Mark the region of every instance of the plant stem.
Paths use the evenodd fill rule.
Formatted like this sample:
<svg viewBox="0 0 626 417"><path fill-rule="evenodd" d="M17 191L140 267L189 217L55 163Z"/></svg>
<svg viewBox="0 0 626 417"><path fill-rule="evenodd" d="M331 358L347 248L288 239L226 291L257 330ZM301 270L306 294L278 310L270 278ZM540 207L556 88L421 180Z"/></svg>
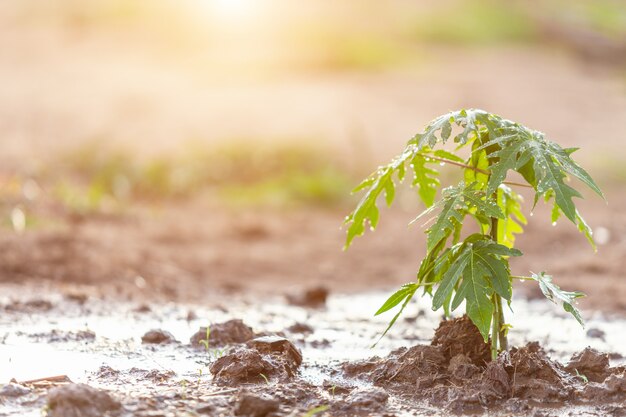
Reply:
<svg viewBox="0 0 626 417"><path fill-rule="evenodd" d="M512 275L510 276L512 279L523 280L534 280L534 278L525 276L520 276Z"/></svg>
<svg viewBox="0 0 626 417"><path fill-rule="evenodd" d="M500 296L496 294L496 300L499 317L499 326L500 326L498 334L499 343L499 347L500 351L507 351L508 349L507 331L505 327L504 328L505 323L502 304L502 300Z"/></svg>
<svg viewBox="0 0 626 417"><path fill-rule="evenodd" d="M455 161L440 157L428 154L419 154L427 158L428 158L442 162L472 170L476 172L482 173L486 175L490 175L490 172L461 162Z"/></svg>
<svg viewBox="0 0 626 417"><path fill-rule="evenodd" d="M499 351L508 350L508 342L506 332L501 296L494 292L492 300L494 306L493 319L492 335L491 352L492 360L495 360ZM490 234L493 241L498 243L498 219L493 217L491 219L491 227Z"/></svg>
<svg viewBox="0 0 626 417"><path fill-rule="evenodd" d="M498 310L498 306L497 299L498 295L494 293L492 296L492 302L494 306L494 309L492 321L491 344L491 357L492 361L496 361L498 354L498 343L499 337L498 337L500 325L499 322L499 318L500 316Z"/></svg>

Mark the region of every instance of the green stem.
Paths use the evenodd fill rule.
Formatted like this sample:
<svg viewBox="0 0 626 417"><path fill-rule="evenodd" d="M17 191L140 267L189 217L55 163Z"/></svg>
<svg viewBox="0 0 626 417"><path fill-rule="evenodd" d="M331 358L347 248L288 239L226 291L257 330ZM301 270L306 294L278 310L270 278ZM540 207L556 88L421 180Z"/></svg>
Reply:
<svg viewBox="0 0 626 417"><path fill-rule="evenodd" d="M525 276L521 276L511 275L510 278L520 280L535 280L534 278Z"/></svg>
<svg viewBox="0 0 626 417"><path fill-rule="evenodd" d="M506 332L501 296L494 292L492 298L492 302L494 307L492 333L491 352L492 360L496 359L499 351L506 350L508 349L508 342ZM491 217L491 226L490 235L492 240L497 243L498 241L498 219Z"/></svg>
<svg viewBox="0 0 626 417"><path fill-rule="evenodd" d="M498 342L499 338L498 335L500 326L499 321L500 316L498 310L498 306L497 299L498 295L494 293L492 297L492 302L494 306L493 318L492 321L491 344L491 357L492 361L496 361L498 354Z"/></svg>
<svg viewBox="0 0 626 417"><path fill-rule="evenodd" d="M499 317L499 326L500 326L498 334L499 343L499 347L500 351L507 351L508 349L507 331L505 327L505 322L504 317L501 297L497 294L496 300Z"/></svg>

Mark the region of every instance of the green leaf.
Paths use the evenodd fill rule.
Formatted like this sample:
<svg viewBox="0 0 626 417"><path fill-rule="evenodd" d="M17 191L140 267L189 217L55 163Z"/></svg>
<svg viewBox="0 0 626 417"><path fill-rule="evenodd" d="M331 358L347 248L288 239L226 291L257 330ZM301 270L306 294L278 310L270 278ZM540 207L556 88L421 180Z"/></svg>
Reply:
<svg viewBox="0 0 626 417"><path fill-rule="evenodd" d="M411 223L416 221L440 208L442 208L434 223L427 231L427 246L429 251L439 242L448 238L452 232L459 230L459 226L463 224L463 220L466 214L470 214L474 216L493 217L503 219L504 215L496 203L491 199L486 197L485 193L479 189L476 189L476 182L466 186L462 181L458 186L444 189L442 199L416 217Z"/></svg>
<svg viewBox="0 0 626 417"><path fill-rule="evenodd" d="M466 303L466 313L479 330L485 341L488 342L494 307L490 299L493 292L485 278L484 272L478 268L472 267L464 274L462 283L457 291L452 305L453 309L460 304L461 300L465 299Z"/></svg>
<svg viewBox="0 0 626 417"><path fill-rule="evenodd" d="M397 291L389 297L386 301L375 314L375 316L379 315L393 308L399 304L409 296L413 295L417 289L418 285L414 283L409 283L404 285Z"/></svg>
<svg viewBox="0 0 626 417"><path fill-rule="evenodd" d="M498 189L497 194L498 205L503 212L505 218L498 223L498 241L510 248L514 246L515 240L515 235L523 233L523 225L527 225L527 220L521 210L522 197L506 185L502 184Z"/></svg>
<svg viewBox="0 0 626 417"><path fill-rule="evenodd" d="M580 180L596 193L603 198L605 198L602 192L591 176L570 157L571 154L579 148L572 148L564 149L555 143L553 142L547 142L547 146L551 151L553 157L561 166L566 171Z"/></svg>
<svg viewBox="0 0 626 417"><path fill-rule="evenodd" d="M408 304L411 300L414 294L414 292L408 295L405 299L405 300L397 314L394 316L390 322L385 330L379 338L371 347L374 348L377 344L388 332L393 326Z"/></svg>
<svg viewBox="0 0 626 417"><path fill-rule="evenodd" d="M418 186L418 192L421 199L427 207L433 206L437 190L440 184L439 180L437 179L438 173L436 170L427 167L427 163L432 162L427 160L427 157L421 154L416 154L411 161L411 165L414 171L414 180L412 184L414 186Z"/></svg>
<svg viewBox="0 0 626 417"><path fill-rule="evenodd" d="M584 327L584 323L579 311L575 306L576 299L585 296L585 294L581 292L570 292L561 290L560 287L553 283L552 276L548 275L543 272L537 274L533 273L531 277L538 282L541 290L545 297L556 304L562 304L565 311L572 314L579 323Z"/></svg>
<svg viewBox="0 0 626 417"><path fill-rule="evenodd" d="M507 257L521 255L520 251L495 243L486 236L481 234L475 234L470 236L449 253L442 255L447 257L446 261L449 265L433 297L432 307L435 311L445 305L455 291L451 304L451 310L456 309L462 301L466 301L466 312L486 340L489 336L491 317L493 310L493 305L490 298L494 292L502 296L505 300L510 301L512 297L511 281Z"/></svg>
<svg viewBox="0 0 626 417"><path fill-rule="evenodd" d="M479 129L483 126L487 126L493 123L493 120L498 117L479 109L469 109L467 110L453 111L440 116L429 123L423 133L415 135L408 143L417 145L420 150L425 147L434 148L437 143L444 143L450 138L452 123L462 128L462 132L454 137L454 142L463 145L471 143L476 136Z"/></svg>
<svg viewBox="0 0 626 417"><path fill-rule="evenodd" d="M444 274L442 279L433 297L432 304L433 311L442 307L446 299L451 295L465 268L470 259L470 253L467 251L462 251L459 255L449 262L451 266Z"/></svg>
<svg viewBox="0 0 626 417"><path fill-rule="evenodd" d="M593 237L593 232L592 230L577 210L576 211L576 221L578 229L585 236L595 252L597 252L597 247L595 241Z"/></svg>
<svg viewBox="0 0 626 417"><path fill-rule="evenodd" d="M456 162L463 163L464 159L455 154L442 149L439 149L432 152L434 156L441 158L450 160Z"/></svg>
<svg viewBox="0 0 626 417"><path fill-rule="evenodd" d="M464 174L465 182L469 184L475 182L479 183L481 185L486 184L490 177L484 172L489 172L489 162L487 157L487 153L483 150L484 151L475 152L470 156L469 161L469 165L477 169L476 170L468 168L464 170Z"/></svg>
<svg viewBox="0 0 626 417"><path fill-rule="evenodd" d="M602 196L602 192L587 172L571 159L572 149L563 149L556 143L546 140L542 133L528 129L520 125L513 125L502 131L506 132L501 136L495 135L486 143L474 150L478 151L494 145L497 149L488 156L495 161L490 168L491 175L488 182L487 193L495 191L504 181L509 170L514 170L520 173L536 190L535 202L542 196L553 196L556 207L553 212L553 216L560 210L565 216L582 230L586 230L577 218L576 208L572 198L581 197L580 193L564 182L567 172L578 178L595 192Z"/></svg>

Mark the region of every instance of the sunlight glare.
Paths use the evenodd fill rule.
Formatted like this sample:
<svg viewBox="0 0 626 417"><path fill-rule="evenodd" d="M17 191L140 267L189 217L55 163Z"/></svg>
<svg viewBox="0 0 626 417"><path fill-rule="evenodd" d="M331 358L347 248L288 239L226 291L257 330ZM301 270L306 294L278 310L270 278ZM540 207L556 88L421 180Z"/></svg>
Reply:
<svg viewBox="0 0 626 417"><path fill-rule="evenodd" d="M221 20L230 21L235 21L247 19L251 17L255 14L258 3L258 0L200 0L201 4L214 16Z"/></svg>

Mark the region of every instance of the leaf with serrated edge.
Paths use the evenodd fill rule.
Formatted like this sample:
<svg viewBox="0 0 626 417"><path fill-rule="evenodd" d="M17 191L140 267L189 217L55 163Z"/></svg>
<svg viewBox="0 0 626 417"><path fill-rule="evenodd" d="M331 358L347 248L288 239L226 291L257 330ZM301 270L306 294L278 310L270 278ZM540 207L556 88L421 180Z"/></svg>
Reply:
<svg viewBox="0 0 626 417"><path fill-rule="evenodd" d="M541 290L545 297L556 304L562 303L564 310L572 314L580 324L584 327L584 323L579 310L574 305L576 299L584 296L584 294L580 292L570 292L561 290L560 287L553 283L551 276L542 272L538 274L532 273L531 278L538 282Z"/></svg>

